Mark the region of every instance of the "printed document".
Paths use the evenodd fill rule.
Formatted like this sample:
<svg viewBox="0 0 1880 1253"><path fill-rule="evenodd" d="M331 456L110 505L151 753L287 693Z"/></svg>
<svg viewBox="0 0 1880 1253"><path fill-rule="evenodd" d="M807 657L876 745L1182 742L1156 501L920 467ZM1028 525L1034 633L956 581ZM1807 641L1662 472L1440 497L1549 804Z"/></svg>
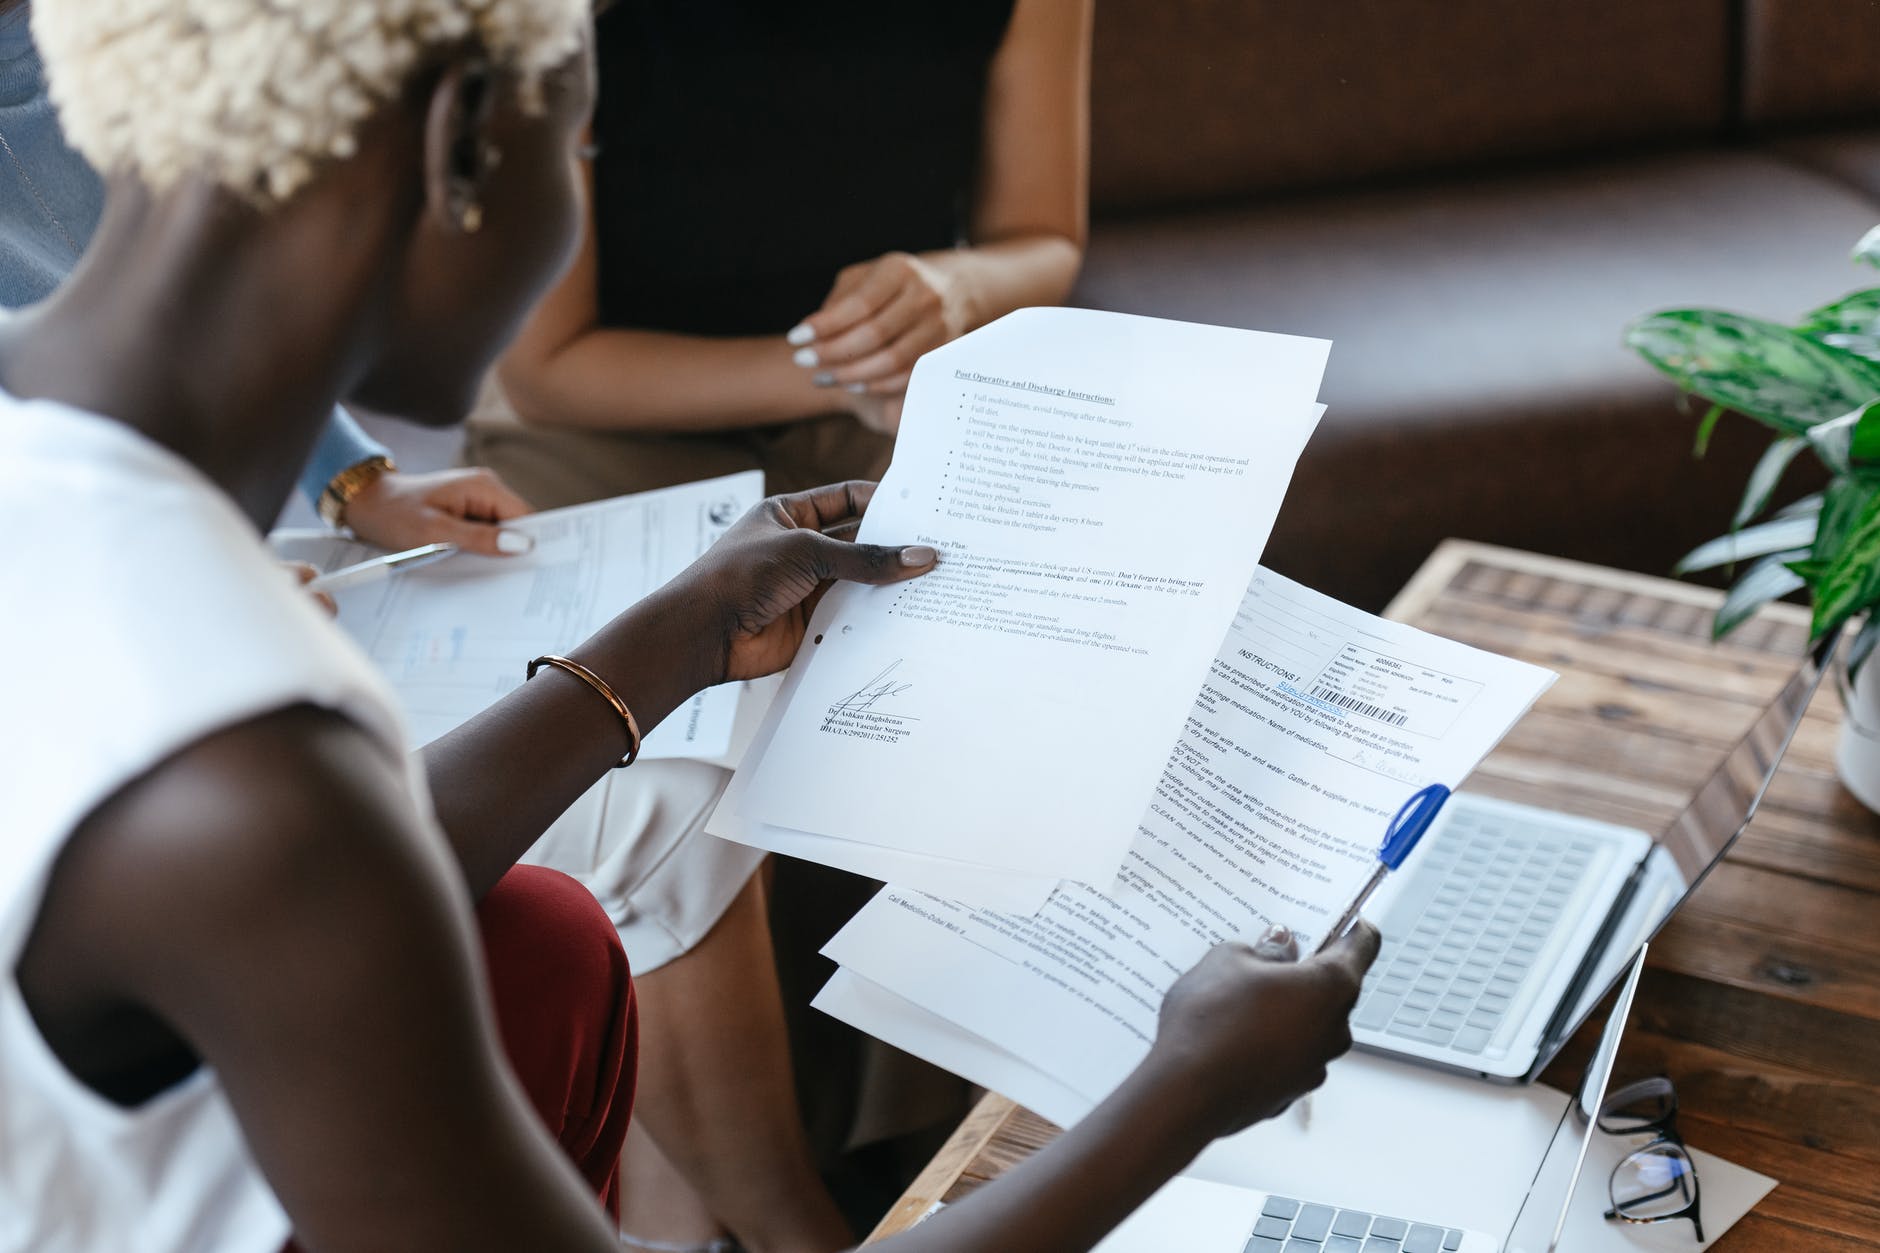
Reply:
<svg viewBox="0 0 1880 1253"><path fill-rule="evenodd" d="M461 553L427 566L335 593L339 621L385 674L400 699L414 747L428 743L469 719L523 682L527 660L544 653L566 653L624 610L681 572L764 494L762 472L749 472L520 517L503 525L533 536L537 545L528 555L497 558ZM745 738L756 731L763 700L745 698L746 684L707 688L645 736L641 757L685 757L725 762L732 754L741 704L747 704ZM379 550L323 533L283 533L273 538L277 553L331 571L378 554Z"/></svg>
<svg viewBox="0 0 1880 1253"><path fill-rule="evenodd" d="M908 1050L946 1065L968 1060L978 1081L1021 1088L1007 1094L1063 1109L1065 1091L1098 1101L1139 1061L1154 1037L1160 1002L1172 982L1220 940L1254 938L1272 923L1291 927L1308 953L1371 872L1386 824L1411 793L1432 782L1456 786L1554 679L1551 672L1367 615L1263 569L1253 579L1148 799L1120 875L1061 885L1034 916L888 886L824 948L846 974L818 1003ZM921 1012L895 1014L894 997Z"/></svg>
<svg viewBox="0 0 1880 1253"><path fill-rule="evenodd" d="M843 849L870 845L913 874L937 861L1024 877L1046 888L1059 877L1107 884L1124 858L1140 811L1257 563L1299 454L1322 411L1315 401L1329 346L1323 341L1069 308L1021 310L926 355L915 368L893 461L862 524L862 541L936 546L942 564L921 579L885 588L838 584L820 605L784 690L708 830L769 847L762 829L795 833L795 852L844 865Z"/></svg>

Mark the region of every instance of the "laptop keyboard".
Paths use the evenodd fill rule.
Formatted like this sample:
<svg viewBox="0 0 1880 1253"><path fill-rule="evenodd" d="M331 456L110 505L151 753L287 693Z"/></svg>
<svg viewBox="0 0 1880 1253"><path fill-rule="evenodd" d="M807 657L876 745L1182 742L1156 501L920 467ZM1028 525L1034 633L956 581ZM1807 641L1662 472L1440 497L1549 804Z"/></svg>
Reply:
<svg viewBox="0 0 1880 1253"><path fill-rule="evenodd" d="M1268 1199L1243 1253L1443 1253L1460 1248L1464 1234L1461 1230L1374 1215L1370 1213L1274 1196Z"/></svg>
<svg viewBox="0 0 1880 1253"><path fill-rule="evenodd" d="M1423 852L1424 861L1392 907L1381 953L1366 977L1352 1023L1358 1028L1471 1054L1484 1053L1514 1003L1519 988L1556 929L1563 925L1563 910L1595 863L1596 840L1493 813L1460 811Z"/></svg>

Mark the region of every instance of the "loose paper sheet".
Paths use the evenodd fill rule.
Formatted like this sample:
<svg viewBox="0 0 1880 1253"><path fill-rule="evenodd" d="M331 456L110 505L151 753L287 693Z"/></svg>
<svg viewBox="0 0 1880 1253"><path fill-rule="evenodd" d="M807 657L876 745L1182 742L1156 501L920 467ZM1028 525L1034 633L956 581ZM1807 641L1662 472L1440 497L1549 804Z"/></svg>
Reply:
<svg viewBox="0 0 1880 1253"><path fill-rule="evenodd" d="M762 472L749 472L521 517L503 524L537 539L532 553L496 559L463 552L429 566L335 593L340 622L391 681L405 712L414 747L428 743L479 713L522 682L526 660L544 653L566 653L625 609L680 573L764 494ZM644 737L644 758L687 757L730 763L744 684L707 688ZM278 533L273 542L279 555L331 571L378 554L380 550L322 532ZM762 704L754 700L746 712L745 741L756 731Z"/></svg>
<svg viewBox="0 0 1880 1253"><path fill-rule="evenodd" d="M900 884L918 884L922 890L954 898L965 898L988 907L1025 914L1036 913L1062 882L1058 878L991 870L978 865L877 846L753 824L746 827L733 818L729 829L740 830L737 841L776 853L819 862L867 878Z"/></svg>
<svg viewBox="0 0 1880 1253"><path fill-rule="evenodd" d="M843 967L1001 1049L1092 1101L1108 1093L1147 1051L1166 988L1217 942L1256 937L1269 923L1291 926L1308 952L1375 864L1376 847L1390 818L1411 792L1433 781L1456 786L1552 681L1552 673L1367 615L1266 570L1254 578L1148 805L1118 881L1063 883L1036 916L1024 916L890 886L877 895L823 950ZM922 1054L917 1030L894 1042Z"/></svg>
<svg viewBox="0 0 1880 1253"><path fill-rule="evenodd" d="M1122 859L1139 812L1261 552L1298 456L1321 411L1314 401L1329 345L1322 341L1081 310L1032 308L1008 316L923 357L913 376L894 459L862 526L862 540L939 547L943 564L920 580L882 589L839 584L823 601L783 696L718 812L756 824L1030 875L1106 882ZM750 826L715 821L710 830L738 839Z"/></svg>

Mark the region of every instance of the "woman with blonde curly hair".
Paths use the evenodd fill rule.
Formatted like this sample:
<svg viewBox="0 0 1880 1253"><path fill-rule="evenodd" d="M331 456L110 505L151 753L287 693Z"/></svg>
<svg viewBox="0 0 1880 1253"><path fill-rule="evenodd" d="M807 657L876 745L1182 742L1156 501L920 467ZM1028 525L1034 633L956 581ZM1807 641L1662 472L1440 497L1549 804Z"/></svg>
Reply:
<svg viewBox="0 0 1880 1253"><path fill-rule="evenodd" d="M0 305L13 309L43 300L76 264L98 222L104 190L95 172L66 145L47 94L41 67L29 31L30 7L27 0L0 0L0 183ZM373 439L345 409L336 409L300 478L300 490L322 519L370 543L394 550L447 541L464 550L495 556L528 551L530 536L501 524L530 511L530 506L488 469L478 468L412 473L395 466L388 448Z"/></svg>
<svg viewBox="0 0 1880 1253"><path fill-rule="evenodd" d="M33 538L0 567L0 648L10 664L0 775L10 815L0 863L0 1250L265 1252L293 1239L321 1252L616 1249L605 1210L633 1088L633 1000L610 924L570 880L512 864L561 808L638 749L639 736L704 685L780 669L828 579L896 582L931 567L933 550L860 545L832 537L867 506L869 485L849 483L765 501L692 568L568 654L529 662L532 679L480 718L409 758L387 690L336 627L274 573L261 538L335 402L344 399L442 424L457 419L488 363L569 257L581 214L574 155L592 91L582 0L60 0L35 14L36 31L72 143L107 176L107 207L87 259L53 298L0 326L0 527ZM1285 940L1216 949L1172 991L1150 1056L1087 1120L1016 1172L893 1243L904 1251L1087 1248L1213 1136L1268 1115L1314 1084L1349 1041L1345 1020L1376 939L1364 931L1328 959L1290 963Z"/></svg>

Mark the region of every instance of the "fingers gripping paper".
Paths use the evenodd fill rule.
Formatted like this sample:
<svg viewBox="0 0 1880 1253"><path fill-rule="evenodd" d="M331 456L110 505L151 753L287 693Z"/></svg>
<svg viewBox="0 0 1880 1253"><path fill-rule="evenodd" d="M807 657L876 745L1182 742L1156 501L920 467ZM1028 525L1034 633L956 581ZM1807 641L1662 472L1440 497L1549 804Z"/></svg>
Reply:
<svg viewBox="0 0 1880 1253"><path fill-rule="evenodd" d="M1252 939L1271 923L1291 927L1309 952L1375 864L1378 839L1402 799L1429 782L1457 785L1553 680L1551 672L1374 617L1264 570L1257 572L1148 794L1123 868L1093 882L1065 882L1036 913L988 908L892 885L877 895L823 950L844 969L1093 1101L1108 1093L1148 1051L1167 989L1216 942ZM955 1046L903 1016L890 1041L922 1057ZM880 1034L882 1014L860 1025Z"/></svg>
<svg viewBox="0 0 1880 1253"><path fill-rule="evenodd" d="M894 460L863 522L862 541L936 546L943 562L922 579L881 589L840 584L823 600L781 695L710 827L714 833L835 863L892 870L896 882L974 896L974 876L1008 905L1015 875L1035 905L1058 877L1108 883L1124 859L1142 809L1258 561L1300 452L1323 409L1314 402L1330 345L1323 341L1081 310L1029 309L1008 316L922 358L913 376Z"/></svg>

